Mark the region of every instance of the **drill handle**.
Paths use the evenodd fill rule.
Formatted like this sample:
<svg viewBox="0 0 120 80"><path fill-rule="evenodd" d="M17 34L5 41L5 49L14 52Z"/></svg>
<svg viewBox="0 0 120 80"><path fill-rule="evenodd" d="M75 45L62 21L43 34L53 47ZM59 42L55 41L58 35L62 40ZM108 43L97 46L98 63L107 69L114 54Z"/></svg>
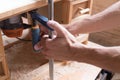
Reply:
<svg viewBox="0 0 120 80"><path fill-rule="evenodd" d="M32 40L33 50L36 52L38 52L42 49L37 50L33 47L40 41L41 37L40 36L40 30L39 25L35 25L37 26L32 27L31 32L32 30Z"/></svg>

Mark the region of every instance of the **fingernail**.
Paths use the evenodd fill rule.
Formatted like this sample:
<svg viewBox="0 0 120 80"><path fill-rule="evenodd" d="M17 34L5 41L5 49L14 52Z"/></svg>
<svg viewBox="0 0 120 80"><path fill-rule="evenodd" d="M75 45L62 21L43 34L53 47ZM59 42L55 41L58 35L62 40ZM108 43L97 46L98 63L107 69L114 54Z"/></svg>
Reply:
<svg viewBox="0 0 120 80"><path fill-rule="evenodd" d="M52 23L51 19L50 22L49 20L47 24L51 25Z"/></svg>
<svg viewBox="0 0 120 80"><path fill-rule="evenodd" d="M35 50L39 50L42 49L42 46L35 45L34 48Z"/></svg>

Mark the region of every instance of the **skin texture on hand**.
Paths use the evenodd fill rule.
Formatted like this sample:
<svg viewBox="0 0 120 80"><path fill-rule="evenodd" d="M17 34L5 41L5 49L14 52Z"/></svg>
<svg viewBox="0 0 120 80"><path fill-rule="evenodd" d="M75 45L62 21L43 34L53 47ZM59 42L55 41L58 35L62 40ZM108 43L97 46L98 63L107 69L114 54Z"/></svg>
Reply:
<svg viewBox="0 0 120 80"><path fill-rule="evenodd" d="M73 55L74 57L74 53L72 48L71 47L73 44L77 42L74 36L70 33L62 26L58 23L54 21L50 21L49 20L48 25L54 28L57 33L57 36L55 38L51 39L47 39L46 42L46 50L43 51L43 55L44 54L49 57L51 57L58 60L74 60Z"/></svg>
<svg viewBox="0 0 120 80"><path fill-rule="evenodd" d="M42 52L47 58L53 58L57 60L63 60L61 61L67 60L71 60L75 61L77 60L76 55L76 49L73 48L76 47L78 44L81 45L81 49L85 47L85 45L79 43L72 34L67 31L63 26L58 23L54 21L49 21L48 24L50 26L54 28L54 29L57 33L58 34L54 35L53 39L49 39L48 37L42 38L41 42L43 43L41 44L38 43L35 47L37 49L42 47L40 46L44 46ZM80 56L79 57L80 59Z"/></svg>

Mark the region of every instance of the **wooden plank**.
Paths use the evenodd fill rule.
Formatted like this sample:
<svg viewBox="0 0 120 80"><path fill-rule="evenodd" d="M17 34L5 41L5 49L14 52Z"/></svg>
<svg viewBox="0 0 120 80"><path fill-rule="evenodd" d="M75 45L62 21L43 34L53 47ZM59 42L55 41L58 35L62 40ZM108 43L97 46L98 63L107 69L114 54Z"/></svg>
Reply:
<svg viewBox="0 0 120 80"><path fill-rule="evenodd" d="M54 20L60 23L62 23L62 19L64 19L62 16L62 5L63 5L62 1L58 1L60 2L56 2L54 5ZM40 14L45 16L48 17L48 6L45 6L40 8L39 7L38 11Z"/></svg>
<svg viewBox="0 0 120 80"><path fill-rule="evenodd" d="M65 24L70 23L72 19L76 17L81 16L81 14L79 14L79 7L81 7L85 9L86 8L90 8L91 0L63 0L62 3L63 3L62 14L62 20L63 24ZM88 13L89 15L89 12Z"/></svg>
<svg viewBox="0 0 120 80"><path fill-rule="evenodd" d="M57 80L95 80L95 79L100 71L101 69L92 65L83 63L73 62L68 63L70 64L64 65L63 66L63 62L56 62L55 65L55 69L54 76L55 74L54 79ZM49 80L49 70L48 70L49 65L48 63L40 67L32 72L26 75L30 77L28 78L31 80ZM32 77L34 73L39 73L34 77Z"/></svg>
<svg viewBox="0 0 120 80"><path fill-rule="evenodd" d="M2 44L3 41L2 40L1 29L0 30L0 57L3 56L5 56L4 51L3 42Z"/></svg>
<svg viewBox="0 0 120 80"><path fill-rule="evenodd" d="M7 64L5 58L6 57L0 57L0 62L1 64L0 65L2 70L0 71L2 71L0 76L0 80L5 80L10 77Z"/></svg>
<svg viewBox="0 0 120 80"><path fill-rule="evenodd" d="M72 4L73 5L82 3L90 1L88 0L75 0L77 1L73 1Z"/></svg>
<svg viewBox="0 0 120 80"><path fill-rule="evenodd" d="M119 80L120 78L120 73L115 73L112 79L110 80Z"/></svg>
<svg viewBox="0 0 120 80"><path fill-rule="evenodd" d="M12 16L20 14L34 9L39 8L48 4L47 1L48 0L17 0L13 2L8 0L3 0L0 4L0 21L8 18ZM59 0L55 0L55 2L61 1Z"/></svg>
<svg viewBox="0 0 120 80"><path fill-rule="evenodd" d="M62 20L63 24L67 24L71 21L72 17L72 12L73 10L71 1L63 0L62 4L63 2L62 9Z"/></svg>

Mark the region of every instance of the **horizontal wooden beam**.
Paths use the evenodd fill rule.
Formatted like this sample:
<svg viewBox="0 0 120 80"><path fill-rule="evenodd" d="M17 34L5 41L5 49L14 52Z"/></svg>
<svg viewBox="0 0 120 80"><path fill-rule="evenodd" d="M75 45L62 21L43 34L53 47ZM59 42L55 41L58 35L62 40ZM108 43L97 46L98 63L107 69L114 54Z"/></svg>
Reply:
<svg viewBox="0 0 120 80"><path fill-rule="evenodd" d="M34 9L42 7L48 4L47 0L21 0L19 1L17 0L13 2L12 1L10 2L9 0L5 0L1 2L0 5L0 21L8 18L12 16L20 14ZM55 0L55 2L61 1L59 0Z"/></svg>

